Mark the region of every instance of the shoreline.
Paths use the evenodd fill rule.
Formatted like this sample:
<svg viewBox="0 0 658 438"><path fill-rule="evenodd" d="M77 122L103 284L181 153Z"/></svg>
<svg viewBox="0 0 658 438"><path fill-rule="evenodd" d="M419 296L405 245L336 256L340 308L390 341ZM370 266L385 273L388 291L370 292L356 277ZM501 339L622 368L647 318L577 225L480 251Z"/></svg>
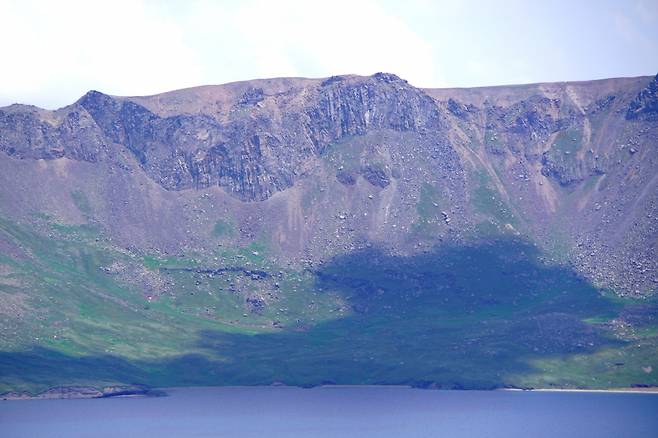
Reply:
<svg viewBox="0 0 658 438"><path fill-rule="evenodd" d="M17 400L26 400L81 399L120 398L149 397L165 396L165 392L156 388L150 388L145 386L129 385L122 385L99 388L90 386L62 386L54 387L37 394L33 394L25 392L12 391L0 394L0 401Z"/></svg>
<svg viewBox="0 0 658 438"><path fill-rule="evenodd" d="M486 389L460 389L394 384L389 385L383 384L367 384L363 385L345 384L325 384L310 386L274 384L273 385L211 386L188 386L153 388L142 386L121 386L100 388L75 386L65 387L54 387L35 395L24 392L11 392L0 394L0 401L19 400L84 399L116 398L159 397L168 396L170 391L181 389L198 389L243 388L287 388L310 389L381 388L400 388L441 391L477 391L536 392L590 393L631 394L658 394L658 386L598 389L560 388L527 388L505 387Z"/></svg>
<svg viewBox="0 0 658 438"><path fill-rule="evenodd" d="M559 388L531 388L527 389L517 388L503 388L495 389L500 391L527 392L565 392L588 393L626 393L624 394L633 393L658 394L658 387L639 387L635 388L631 387L629 388L594 389Z"/></svg>

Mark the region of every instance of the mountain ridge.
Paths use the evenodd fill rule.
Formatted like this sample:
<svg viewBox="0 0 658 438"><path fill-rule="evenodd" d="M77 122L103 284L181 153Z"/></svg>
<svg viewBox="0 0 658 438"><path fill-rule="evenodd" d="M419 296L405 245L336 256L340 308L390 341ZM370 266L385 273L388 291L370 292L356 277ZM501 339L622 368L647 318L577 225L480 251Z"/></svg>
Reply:
<svg viewBox="0 0 658 438"><path fill-rule="evenodd" d="M251 86L255 84L280 81L302 81L310 83L322 82L332 78L344 77L349 78L367 78L372 76L352 74L341 74L331 76L321 77L285 76L269 78L258 78L233 81L222 83L197 85L175 89L147 95L123 95L106 93L96 89L91 89L74 102L57 108L49 109L34 104L17 102L2 106L0 108L4 110L14 106L35 108L40 110L54 112L64 109L76 103L90 92L100 93L113 98L124 99L140 99L151 98L180 92L227 87L238 87L244 85ZM430 87L414 87L424 91L446 92L464 90L484 90L507 89L534 87L545 85L563 86L570 85L587 85L601 83L644 81L650 82L655 76L649 75L640 75L636 76L624 76L594 79L578 80L544 81L515 84L513 83L497 85L465 86Z"/></svg>

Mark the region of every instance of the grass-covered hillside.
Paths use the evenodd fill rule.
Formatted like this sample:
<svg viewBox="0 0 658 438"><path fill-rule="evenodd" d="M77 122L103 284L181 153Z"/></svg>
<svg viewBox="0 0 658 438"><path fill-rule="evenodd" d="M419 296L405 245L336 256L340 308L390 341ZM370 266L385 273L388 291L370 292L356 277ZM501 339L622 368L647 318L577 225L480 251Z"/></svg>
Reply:
<svg viewBox="0 0 658 438"><path fill-rule="evenodd" d="M37 228L3 219L0 223L2 313L0 347L0 391L39 392L58 385L83 385L144 384L154 386L191 385L244 385L282 383L293 385L342 384L407 384L453 388L536 387L570 387L603 388L658 384L654 368L658 358L658 304L653 300L624 300L594 288L567 267L548 263L535 246L519 239L502 236L464 245L438 245L411 256L391 256L376 248L338 256L312 270L291 270L270 261L266 243L202 254L178 254L167 257L118 250L92 227L63 226L40 216Z"/></svg>

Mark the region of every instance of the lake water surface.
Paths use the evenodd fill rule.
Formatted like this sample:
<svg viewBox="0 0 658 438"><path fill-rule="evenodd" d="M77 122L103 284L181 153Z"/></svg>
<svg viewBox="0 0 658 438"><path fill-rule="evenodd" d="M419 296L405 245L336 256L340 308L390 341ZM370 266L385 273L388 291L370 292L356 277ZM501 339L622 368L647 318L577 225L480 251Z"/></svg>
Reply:
<svg viewBox="0 0 658 438"><path fill-rule="evenodd" d="M270 437L520 437L658 437L658 394L649 394L477 391L448 391L422 390L399 387L328 387L309 389L282 387L237 387L233 388L188 388L167 390L169 397L148 397L70 400L0 401L0 437L17 437Z"/></svg>

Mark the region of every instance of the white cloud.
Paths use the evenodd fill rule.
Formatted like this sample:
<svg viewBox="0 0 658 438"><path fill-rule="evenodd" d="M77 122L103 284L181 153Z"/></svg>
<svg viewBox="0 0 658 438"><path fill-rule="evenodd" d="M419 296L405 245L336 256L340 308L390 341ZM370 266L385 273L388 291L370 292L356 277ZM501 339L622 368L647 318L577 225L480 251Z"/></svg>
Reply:
<svg viewBox="0 0 658 438"><path fill-rule="evenodd" d="M372 74L377 71L388 71L395 72L415 84L426 86L436 82L436 69L433 63L432 46L421 38L401 20L389 14L379 5L371 1L348 2L338 1L323 4L300 1L287 2L284 8L279 2L255 1L240 11L237 17L242 35L258 53L259 67L264 72L272 65L283 73L301 73L308 69L322 76L338 73Z"/></svg>
<svg viewBox="0 0 658 438"><path fill-rule="evenodd" d="M366 0L348 1L254 0L232 1L198 0L177 1L153 0L0 0L0 39L2 46L0 77L0 106L16 102L31 103L51 108L71 103L90 88L117 95L151 94L191 86L266 77L289 76L319 77L347 73L367 75L381 70L395 73L420 87L489 85L627 75L648 74L656 69L657 62L644 54L655 52L658 39L653 22L658 14L653 0L637 0L628 8L619 4L602 2L600 8L569 0L538 4L508 0L505 7L483 0L456 1L450 0ZM584 24L572 18L580 14L591 14Z"/></svg>
<svg viewBox="0 0 658 438"><path fill-rule="evenodd" d="M420 86L436 85L440 82L432 56L432 46L420 37L403 21L387 12L374 1L320 3L300 1L249 1L234 3L203 1L163 4L144 1L67 1L53 2L0 0L0 39L12 43L3 45L4 66L0 71L0 105L20 101L54 107L69 103L91 88L114 94L149 94L182 87L260 77L291 76L325 76L341 73L371 74L377 71L392 71Z"/></svg>
<svg viewBox="0 0 658 438"><path fill-rule="evenodd" d="M658 2L655 0L638 0L634 8L637 15L643 22L648 23L653 23L658 21Z"/></svg>
<svg viewBox="0 0 658 438"><path fill-rule="evenodd" d="M201 67L193 51L181 43L181 29L167 18L153 14L144 3L122 0L109 2L71 1L54 2L12 1L0 3L0 40L4 41L2 53L4 67L0 69L0 100L4 103L21 100L33 101L48 106L56 106L69 103L90 88L101 89L106 92L125 94L141 94L162 91L173 83L197 84L201 77Z"/></svg>
<svg viewBox="0 0 658 438"><path fill-rule="evenodd" d="M404 22L373 1L350 2L342 0L332 2L252 0L241 2L238 7L228 8L215 2L199 1L192 3L183 20L186 28L192 30L190 38L193 46L207 53L214 47L219 47L218 55L226 57L230 63L216 66L210 65L208 69L221 70L215 73L234 77L237 70L242 74L241 78L283 76L327 76L339 73L371 74L378 71L393 71L420 85L426 85L437 82L437 73L432 61L432 46L420 37ZM233 45L227 47L226 41Z"/></svg>

